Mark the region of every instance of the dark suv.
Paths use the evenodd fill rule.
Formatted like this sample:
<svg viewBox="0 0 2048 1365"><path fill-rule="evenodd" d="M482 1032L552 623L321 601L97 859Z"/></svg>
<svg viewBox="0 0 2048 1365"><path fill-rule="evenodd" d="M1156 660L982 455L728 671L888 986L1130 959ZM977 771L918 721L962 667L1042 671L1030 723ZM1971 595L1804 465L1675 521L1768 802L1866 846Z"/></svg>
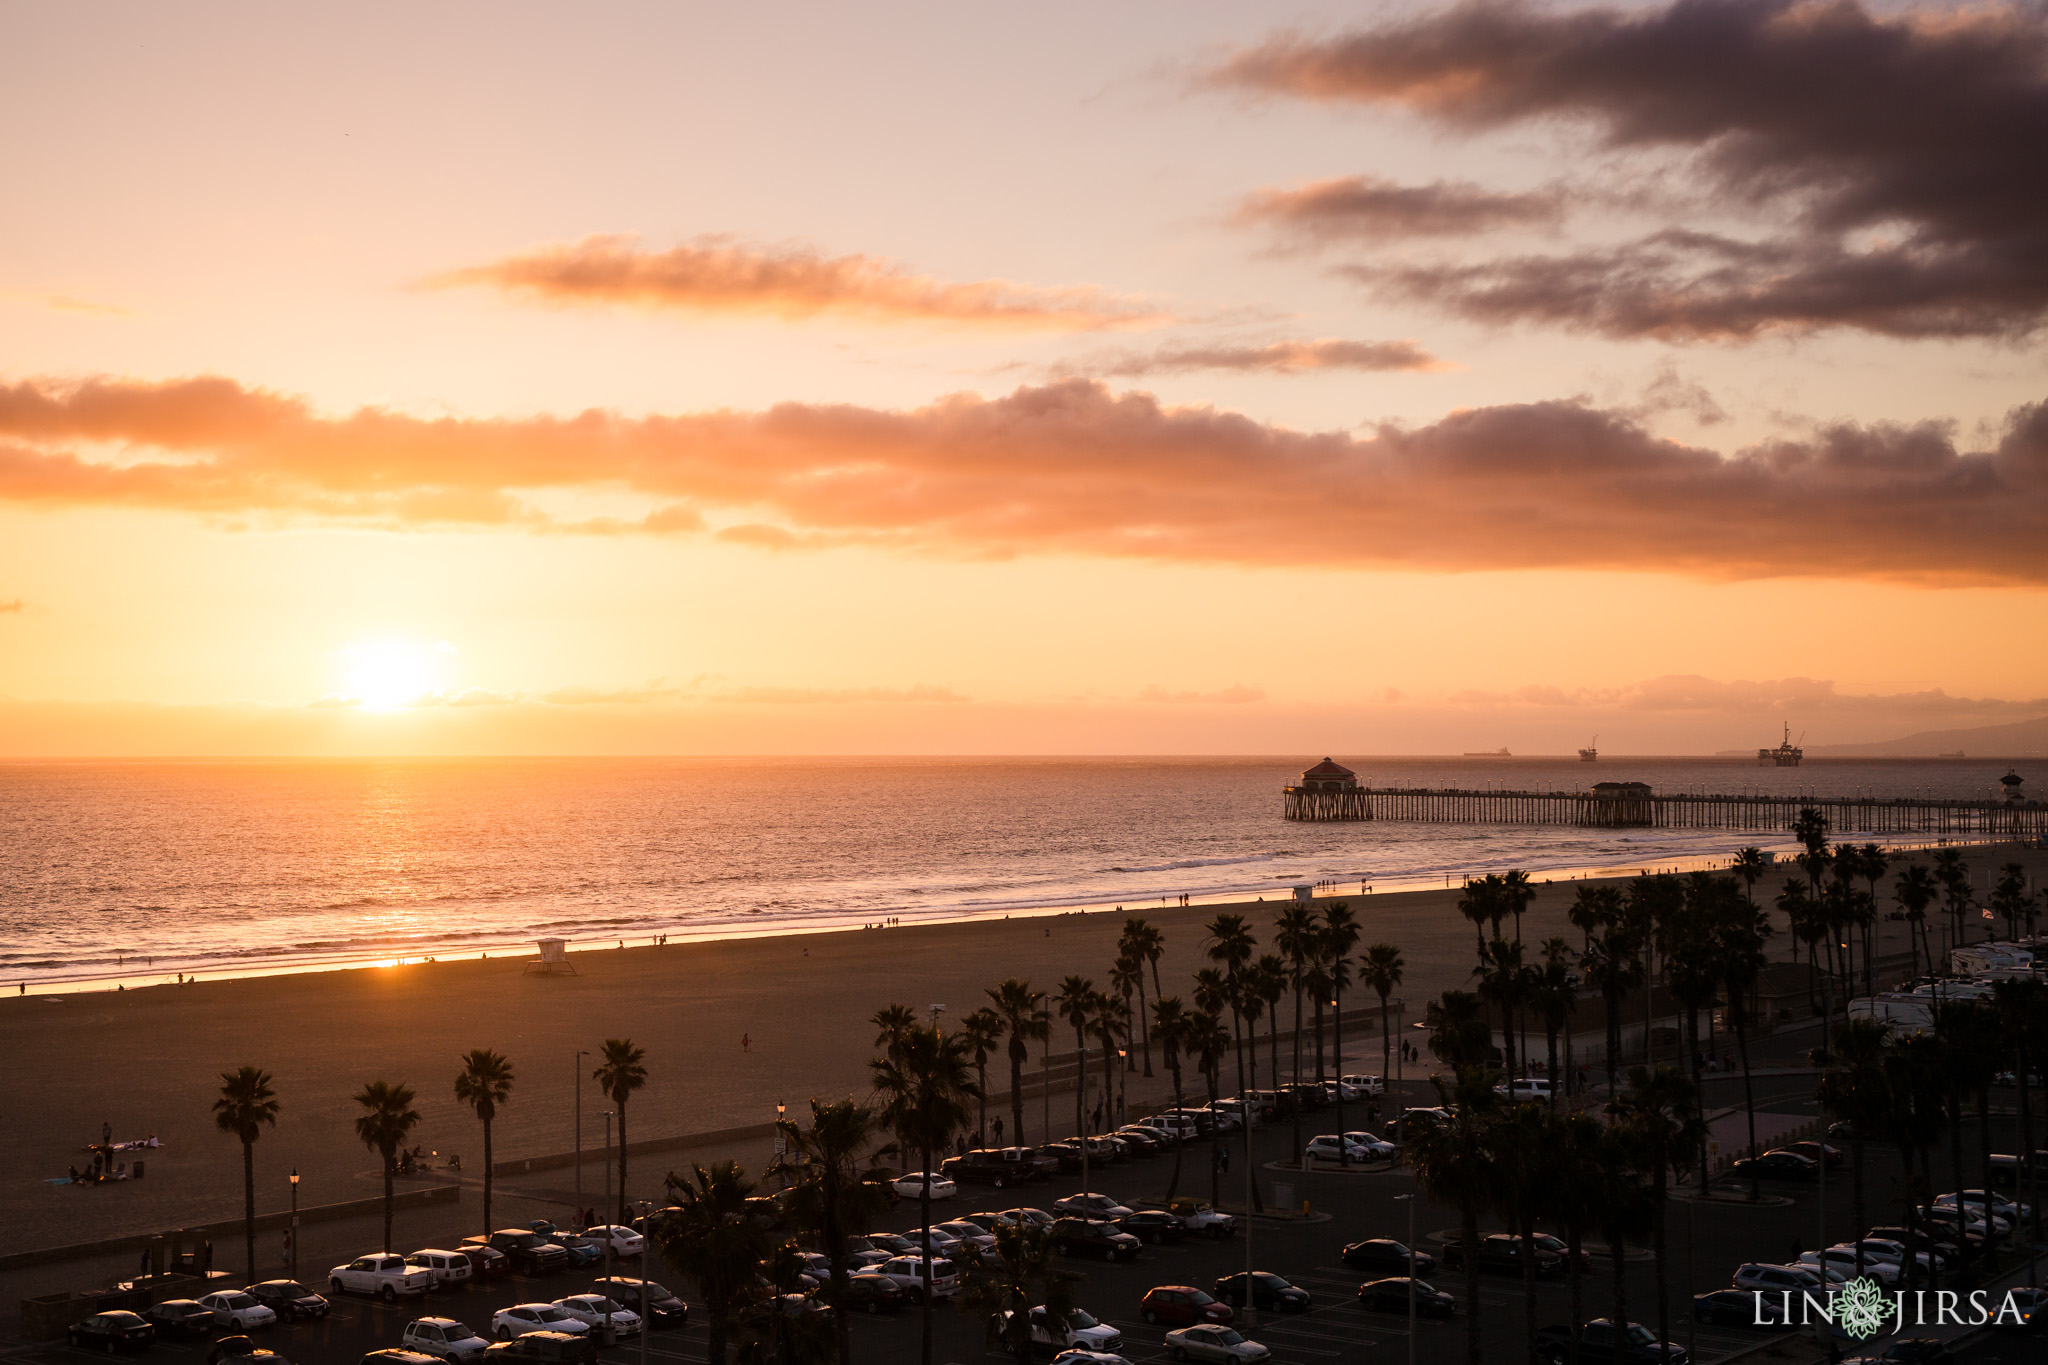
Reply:
<svg viewBox="0 0 2048 1365"><path fill-rule="evenodd" d="M569 1259L567 1251L530 1229L512 1228L492 1232L486 1240L489 1246L507 1256L517 1271L526 1274L546 1274L556 1272L566 1267Z"/></svg>
<svg viewBox="0 0 2048 1365"><path fill-rule="evenodd" d="M685 1302L659 1283L630 1277L597 1278L592 1285L592 1292L602 1294L635 1311L650 1328L660 1329L682 1327L687 1323L688 1308Z"/></svg>
<svg viewBox="0 0 2048 1365"><path fill-rule="evenodd" d="M598 1358L596 1344L588 1335L573 1335L550 1330L528 1332L504 1342L494 1342L487 1349L483 1359L491 1365L578 1365L596 1365Z"/></svg>
<svg viewBox="0 0 2048 1365"><path fill-rule="evenodd" d="M294 1280L270 1280L248 1286L247 1292L259 1302L275 1311L280 1321L288 1322L304 1318L324 1318L329 1314L331 1306L326 1298Z"/></svg>
<svg viewBox="0 0 2048 1365"><path fill-rule="evenodd" d="M1046 1178L1060 1164L1057 1159L1042 1158L1027 1148L1013 1147L1001 1149L976 1149L941 1162L941 1173L957 1182L987 1184L999 1189L1015 1183Z"/></svg>
<svg viewBox="0 0 2048 1365"><path fill-rule="evenodd" d="M1477 1263L1480 1269L1502 1273L1521 1274L1523 1267L1523 1249L1520 1239L1512 1234L1496 1233L1481 1238L1477 1250ZM1537 1275L1546 1276L1559 1272L1563 1267L1563 1258L1539 1248L1535 1251L1535 1270ZM1454 1238L1446 1241L1443 1248L1445 1265L1454 1269L1463 1266L1464 1249L1461 1239Z"/></svg>
<svg viewBox="0 0 2048 1365"><path fill-rule="evenodd" d="M1052 1224L1048 1239L1063 1257L1086 1254L1099 1256L1106 1260L1135 1261L1143 1246L1137 1237L1121 1231L1112 1223L1062 1217Z"/></svg>

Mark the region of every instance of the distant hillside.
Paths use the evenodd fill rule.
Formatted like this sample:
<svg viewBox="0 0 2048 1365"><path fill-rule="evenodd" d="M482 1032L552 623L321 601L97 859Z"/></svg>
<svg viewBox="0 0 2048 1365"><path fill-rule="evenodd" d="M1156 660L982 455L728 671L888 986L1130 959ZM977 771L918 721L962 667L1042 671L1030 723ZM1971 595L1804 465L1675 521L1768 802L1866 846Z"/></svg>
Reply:
<svg viewBox="0 0 2048 1365"><path fill-rule="evenodd" d="M1984 727L1919 732L1897 739L1872 743L1806 746L1807 755L1820 757L1929 757L1960 751L1971 757L2012 758L2048 756L2048 716L2020 722Z"/></svg>

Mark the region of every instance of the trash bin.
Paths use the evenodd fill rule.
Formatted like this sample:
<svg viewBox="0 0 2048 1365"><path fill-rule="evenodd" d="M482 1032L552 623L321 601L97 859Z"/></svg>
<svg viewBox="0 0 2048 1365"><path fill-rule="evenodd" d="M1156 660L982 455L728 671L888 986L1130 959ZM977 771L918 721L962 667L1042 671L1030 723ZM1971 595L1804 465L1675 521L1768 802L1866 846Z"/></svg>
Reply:
<svg viewBox="0 0 2048 1365"><path fill-rule="evenodd" d="M137 1180L142 1179L145 1173L145 1161L141 1159L137 1159L133 1164L131 1170L131 1178Z"/></svg>

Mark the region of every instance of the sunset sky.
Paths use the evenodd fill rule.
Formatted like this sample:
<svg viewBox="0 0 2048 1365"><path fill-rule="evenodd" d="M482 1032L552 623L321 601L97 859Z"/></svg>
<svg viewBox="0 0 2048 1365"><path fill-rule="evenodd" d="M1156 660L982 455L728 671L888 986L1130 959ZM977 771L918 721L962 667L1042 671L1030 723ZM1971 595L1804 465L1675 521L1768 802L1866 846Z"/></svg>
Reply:
<svg viewBox="0 0 2048 1365"><path fill-rule="evenodd" d="M1254 7L1177 2L1113 5L9 6L0 17L0 755L512 753L1422 753L1479 749L1698 752L1776 742L1782 722L1814 746L2048 715L2048 363L2048 22L2037 7L1765 2Z"/></svg>

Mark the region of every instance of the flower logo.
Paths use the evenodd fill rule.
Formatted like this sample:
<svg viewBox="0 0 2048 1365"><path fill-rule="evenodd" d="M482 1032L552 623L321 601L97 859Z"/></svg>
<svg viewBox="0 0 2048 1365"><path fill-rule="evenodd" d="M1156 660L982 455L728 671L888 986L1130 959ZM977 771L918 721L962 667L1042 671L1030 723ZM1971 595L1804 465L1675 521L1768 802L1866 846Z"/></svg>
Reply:
<svg viewBox="0 0 2048 1365"><path fill-rule="evenodd" d="M1845 1284L1836 1299L1837 1321L1844 1332L1855 1339L1862 1340L1873 1336L1891 1315L1891 1309L1879 1285L1870 1277L1860 1277Z"/></svg>

